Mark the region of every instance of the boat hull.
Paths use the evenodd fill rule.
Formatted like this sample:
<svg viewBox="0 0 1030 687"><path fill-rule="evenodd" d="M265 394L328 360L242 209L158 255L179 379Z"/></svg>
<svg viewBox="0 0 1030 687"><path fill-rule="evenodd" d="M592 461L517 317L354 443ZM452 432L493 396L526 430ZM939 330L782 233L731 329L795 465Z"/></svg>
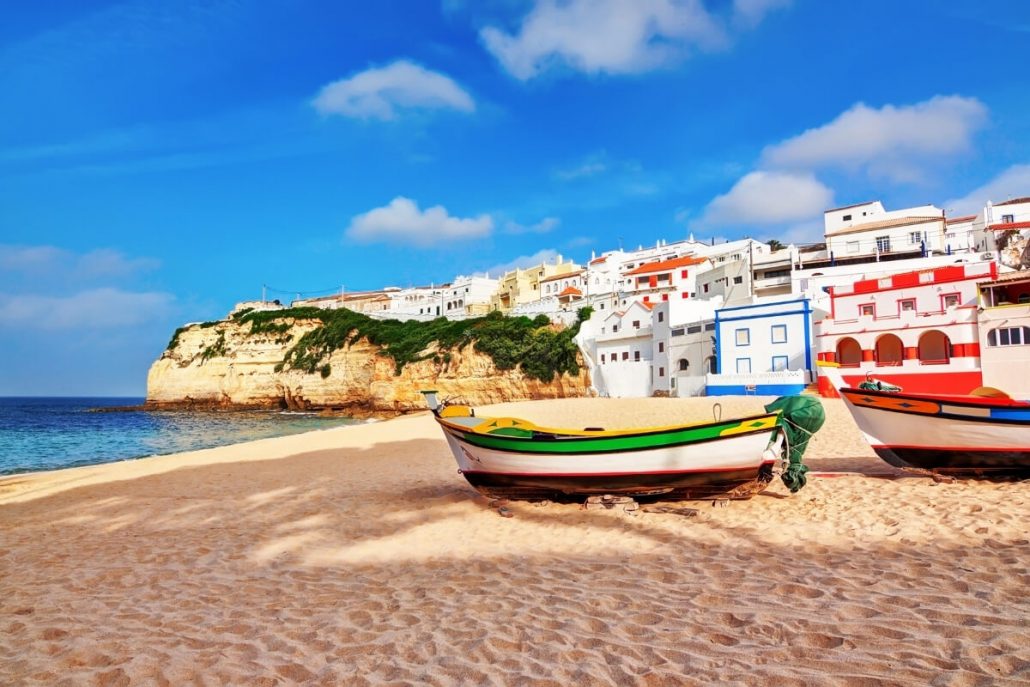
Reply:
<svg viewBox="0 0 1030 687"><path fill-rule="evenodd" d="M707 440L630 450L557 452L573 442L560 441L558 446L545 446L546 452L530 453L519 449L517 441L497 442L485 447L481 438L444 426L446 437L461 472L472 486L482 493L491 497L552 498L599 494L668 495L683 498L703 498L719 495L745 499L765 487L772 480L772 465L780 458L780 429L774 425L760 430Z"/></svg>
<svg viewBox="0 0 1030 687"><path fill-rule="evenodd" d="M953 472L990 473L1030 473L1030 411L1007 405L993 406L982 401L965 403L951 399L940 399L924 396L842 389L841 396L870 445L882 460L897 467Z"/></svg>

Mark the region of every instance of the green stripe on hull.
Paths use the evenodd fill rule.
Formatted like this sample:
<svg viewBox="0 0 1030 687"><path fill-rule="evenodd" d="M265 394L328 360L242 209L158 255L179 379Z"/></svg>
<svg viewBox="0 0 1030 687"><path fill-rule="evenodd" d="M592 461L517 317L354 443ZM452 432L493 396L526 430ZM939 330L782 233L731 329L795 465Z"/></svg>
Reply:
<svg viewBox="0 0 1030 687"><path fill-rule="evenodd" d="M456 432L464 441L475 446L497 450L530 454L584 454L644 450L724 439L729 439L758 431L771 433L777 430L779 422L774 426L763 426L755 420L763 420L763 417L735 420L717 424L712 424L654 433L625 436L592 438L588 437L562 438L539 437L531 438L507 438L495 435L486 435L470 432ZM723 433L737 429L731 434ZM748 427L755 422L757 427Z"/></svg>

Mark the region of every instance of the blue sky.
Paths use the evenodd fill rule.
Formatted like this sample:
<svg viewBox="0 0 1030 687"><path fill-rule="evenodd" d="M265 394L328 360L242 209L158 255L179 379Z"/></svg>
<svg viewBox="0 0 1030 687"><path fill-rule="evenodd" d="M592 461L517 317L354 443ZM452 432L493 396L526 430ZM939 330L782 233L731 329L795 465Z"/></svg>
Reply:
<svg viewBox="0 0 1030 687"><path fill-rule="evenodd" d="M823 208L878 198L890 208L933 202L957 214L1010 195L1030 195L1030 4L1021 0L824 2L813 0L616 0L333 3L311 2L89 2L68 0L8 7L0 32L0 394L144 394L146 370L179 323L221 317L236 301L260 296L262 283L297 291L427 283L561 253L582 261L596 251L686 237L818 239Z"/></svg>

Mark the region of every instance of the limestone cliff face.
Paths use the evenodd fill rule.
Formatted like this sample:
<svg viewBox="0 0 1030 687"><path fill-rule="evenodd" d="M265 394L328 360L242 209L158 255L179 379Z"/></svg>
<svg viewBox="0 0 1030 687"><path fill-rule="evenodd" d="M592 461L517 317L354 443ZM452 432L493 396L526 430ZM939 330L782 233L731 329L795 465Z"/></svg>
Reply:
<svg viewBox="0 0 1030 687"><path fill-rule="evenodd" d="M458 397L474 405L520 400L586 396L589 392L589 380L584 367L578 376L564 375L547 384L528 377L518 370L499 371L487 355L474 351L472 345L451 353L449 362L427 360L407 364L398 376L393 359L380 354L380 349L364 340L333 352L327 360L330 370L328 376L296 370L276 371L286 352L302 335L318 326L313 321L295 320L287 333L266 335L249 335L250 323L221 322L207 327L196 325L180 332L176 346L166 351L151 367L148 375L147 406L154 408L164 407L338 409L355 413L391 413L426 409L419 390L437 388L442 398Z"/></svg>

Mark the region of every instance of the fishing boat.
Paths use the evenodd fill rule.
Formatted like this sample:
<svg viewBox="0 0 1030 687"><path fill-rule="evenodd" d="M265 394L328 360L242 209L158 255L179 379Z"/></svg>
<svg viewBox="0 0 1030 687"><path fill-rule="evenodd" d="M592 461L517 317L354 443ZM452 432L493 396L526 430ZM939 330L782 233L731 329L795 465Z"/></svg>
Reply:
<svg viewBox="0 0 1030 687"><path fill-rule="evenodd" d="M893 466L953 473L989 474L1030 473L1030 403L1013 399L995 389L981 388L968 395L916 394L869 379L858 388L845 387L835 370L830 368L828 374L865 437L879 457Z"/></svg>
<svg viewBox="0 0 1030 687"><path fill-rule="evenodd" d="M702 498L721 495L731 498L748 498L766 487L773 478L775 464L787 456L784 480L794 491L803 486L806 467L800 463L808 435L823 423L822 406L813 397L791 397L768 406L765 413L724 420L717 417L711 422L641 429L608 430L603 428L561 429L542 427L523 419L504 417L480 417L472 407L438 402L435 391L425 391L427 402L442 430L462 474L475 489L489 497L524 498L555 498L595 494L668 495L683 498Z"/></svg>

